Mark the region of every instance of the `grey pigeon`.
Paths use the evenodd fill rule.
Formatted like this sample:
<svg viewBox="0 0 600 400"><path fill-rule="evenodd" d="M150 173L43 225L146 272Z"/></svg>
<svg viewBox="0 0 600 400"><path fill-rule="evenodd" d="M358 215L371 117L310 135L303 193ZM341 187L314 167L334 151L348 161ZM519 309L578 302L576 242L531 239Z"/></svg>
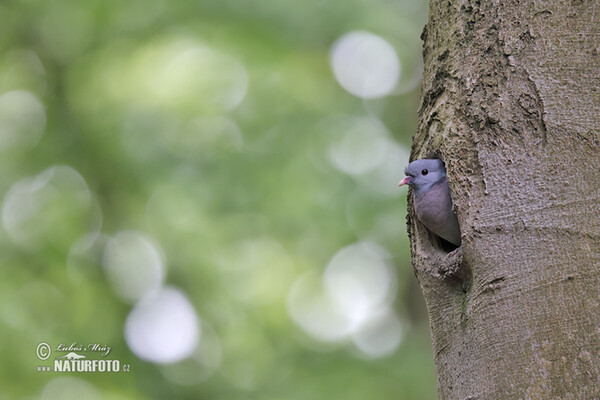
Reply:
<svg viewBox="0 0 600 400"><path fill-rule="evenodd" d="M442 161L437 159L420 159L409 164L404 171L407 177L400 181L399 186L407 184L413 188L413 202L417 218L427 229L436 235L457 246L461 245L461 236L458 220L452 209L452 202L446 178L446 172Z"/></svg>

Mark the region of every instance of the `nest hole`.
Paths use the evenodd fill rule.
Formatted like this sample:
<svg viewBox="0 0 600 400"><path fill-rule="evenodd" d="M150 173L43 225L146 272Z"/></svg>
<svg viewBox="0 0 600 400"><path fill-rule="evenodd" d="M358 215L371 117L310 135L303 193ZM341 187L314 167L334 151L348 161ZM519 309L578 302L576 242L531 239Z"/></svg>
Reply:
<svg viewBox="0 0 600 400"><path fill-rule="evenodd" d="M457 249L459 246L456 245L447 241L446 240L439 237L438 238L439 246L444 252L449 253Z"/></svg>
<svg viewBox="0 0 600 400"><path fill-rule="evenodd" d="M427 229L425 228L426 229L429 236L430 242L434 248L441 250L446 253L449 253L455 250L461 246L458 246L434 234Z"/></svg>

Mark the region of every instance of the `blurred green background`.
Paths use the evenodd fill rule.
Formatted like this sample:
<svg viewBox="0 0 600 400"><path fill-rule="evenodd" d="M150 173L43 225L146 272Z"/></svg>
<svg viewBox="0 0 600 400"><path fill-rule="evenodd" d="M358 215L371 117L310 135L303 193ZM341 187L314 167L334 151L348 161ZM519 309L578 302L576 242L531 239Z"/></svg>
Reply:
<svg viewBox="0 0 600 400"><path fill-rule="evenodd" d="M437 395L425 308L412 270L405 225L406 193L398 188L415 128L422 65L419 35L426 21L427 2L411 0L112 1L12 0L0 2L0 190L2 201L0 240L0 399L432 399ZM63 355L56 346L76 342L81 345L97 343L113 348L107 357L132 366L129 373L72 373L38 372L35 368ZM50 343L53 356L45 363L35 356L39 342Z"/></svg>

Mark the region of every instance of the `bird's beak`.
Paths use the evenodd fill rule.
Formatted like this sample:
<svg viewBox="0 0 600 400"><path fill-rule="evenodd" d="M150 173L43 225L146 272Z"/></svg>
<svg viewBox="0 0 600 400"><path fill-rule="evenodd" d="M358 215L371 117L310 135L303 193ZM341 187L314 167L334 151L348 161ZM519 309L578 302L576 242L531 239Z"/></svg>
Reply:
<svg viewBox="0 0 600 400"><path fill-rule="evenodd" d="M406 177L399 182L398 186L402 186L408 184L409 184L409 183L411 179L411 178L412 177L408 176Z"/></svg>

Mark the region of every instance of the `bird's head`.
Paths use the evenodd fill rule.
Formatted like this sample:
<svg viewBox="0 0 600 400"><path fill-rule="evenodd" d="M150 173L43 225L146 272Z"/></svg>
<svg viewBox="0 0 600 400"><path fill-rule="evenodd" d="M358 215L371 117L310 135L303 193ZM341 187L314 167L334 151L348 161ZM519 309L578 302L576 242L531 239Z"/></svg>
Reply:
<svg viewBox="0 0 600 400"><path fill-rule="evenodd" d="M406 177L399 182L399 186L408 184L410 186L418 193L426 190L446 176L446 172L442 161L438 159L420 159L412 162L406 167L404 172Z"/></svg>

